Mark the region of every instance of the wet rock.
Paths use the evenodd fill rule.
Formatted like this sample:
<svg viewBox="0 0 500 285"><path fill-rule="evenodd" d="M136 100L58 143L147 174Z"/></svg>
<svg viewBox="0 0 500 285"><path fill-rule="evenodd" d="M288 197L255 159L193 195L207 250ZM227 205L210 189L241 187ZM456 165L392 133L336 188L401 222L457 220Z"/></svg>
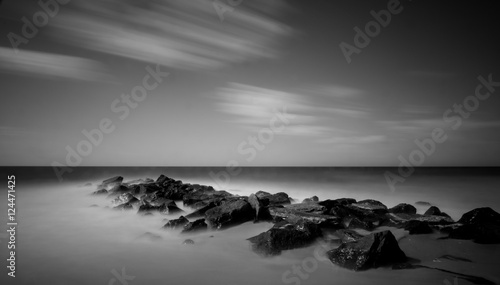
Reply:
<svg viewBox="0 0 500 285"><path fill-rule="evenodd" d="M407 260L406 256L402 250L399 247L398 243L393 234L389 231L384 231L382 232L374 233L352 242L343 243L336 249L327 252L328 258L335 264L348 269L357 271L391 265L404 262Z"/></svg>
<svg viewBox="0 0 500 285"><path fill-rule="evenodd" d="M187 245L193 245L194 243L195 242L191 239L188 239L184 240L182 244Z"/></svg>
<svg viewBox="0 0 500 285"><path fill-rule="evenodd" d="M217 203L211 202L207 205L206 205L191 213L186 216L188 218L193 218L204 217L207 211L219 205L215 204Z"/></svg>
<svg viewBox="0 0 500 285"><path fill-rule="evenodd" d="M184 228L185 225L189 223L189 220L183 216L181 216L177 219L173 219L168 221L163 227L165 229L177 229Z"/></svg>
<svg viewBox="0 0 500 285"><path fill-rule="evenodd" d="M415 207L409 204L403 203L401 203L389 209L388 212L393 213L399 213L412 214L416 214L417 210Z"/></svg>
<svg viewBox="0 0 500 285"><path fill-rule="evenodd" d="M309 221L323 228L343 228L342 222L340 218L334 216L317 214L297 211L292 209L281 206L272 206L274 207L269 207L269 211L272 218L275 222L281 221L285 220L292 223L296 223L301 220Z"/></svg>
<svg viewBox="0 0 500 285"><path fill-rule="evenodd" d="M109 189L110 188L120 184L123 182L123 177L121 176L114 176L116 177L112 177L103 181L100 185L103 188Z"/></svg>
<svg viewBox="0 0 500 285"><path fill-rule="evenodd" d="M354 216L343 217L342 222L345 228L350 229L363 229L369 231L371 231L380 225L380 220L376 218L371 217L367 217L363 219L361 219L355 216Z"/></svg>
<svg viewBox="0 0 500 285"><path fill-rule="evenodd" d="M409 231L409 234L428 234L433 232L432 228L430 227L428 223L424 221L412 220L405 224L405 226L404 229Z"/></svg>
<svg viewBox="0 0 500 285"><path fill-rule="evenodd" d="M254 221L265 220L269 220L271 217L269 211L267 207L269 203L269 199L259 199L255 194L251 194L248 198L248 202L255 211L255 217Z"/></svg>
<svg viewBox="0 0 500 285"><path fill-rule="evenodd" d="M185 206L191 206L197 203L197 207L201 207L207 205L211 202L219 202L225 198L233 196L232 194L224 190L218 191L197 190L189 193L183 196L182 200Z"/></svg>
<svg viewBox="0 0 500 285"><path fill-rule="evenodd" d="M109 192L105 189L102 189L95 191L91 194L94 195L107 195L108 193Z"/></svg>
<svg viewBox="0 0 500 285"><path fill-rule="evenodd" d="M252 245L253 250L258 253L267 256L276 255L280 254L282 250L286 250L298 248L306 246L314 242L314 240L322 235L321 231L317 225L308 221L301 220L296 223L290 223L286 221L283 221L274 225L271 229L258 235L248 239Z"/></svg>
<svg viewBox="0 0 500 285"><path fill-rule="evenodd" d="M122 194L131 192L131 188L130 188L125 185L115 185L115 186L111 188L108 192L110 194L106 197L110 198L114 198Z"/></svg>
<svg viewBox="0 0 500 285"><path fill-rule="evenodd" d="M500 243L500 214L488 207L474 209L464 214L459 221L460 225L450 231L449 238L458 239L472 239L474 242L484 244L495 244Z"/></svg>
<svg viewBox="0 0 500 285"><path fill-rule="evenodd" d="M345 206L349 209L357 212L361 214L361 215L365 215L367 213L379 214L384 214L388 212L387 207L382 203L378 201L370 199L366 199L368 200L357 201L359 202L355 203Z"/></svg>
<svg viewBox="0 0 500 285"><path fill-rule="evenodd" d="M208 227L205 221L205 219L199 219L192 222L187 223L184 227L181 233L193 233L201 231L207 230L207 226Z"/></svg>
<svg viewBox="0 0 500 285"><path fill-rule="evenodd" d="M178 213L183 211L177 207L174 201L164 202L160 204L157 203L153 205L149 203L144 201L142 205L140 206L138 211L139 213L144 212L152 212L156 211L163 214L173 214Z"/></svg>
<svg viewBox="0 0 500 285"><path fill-rule="evenodd" d="M302 202L303 203L318 202L319 202L319 198L316 196L312 196L312 197L304 199Z"/></svg>
<svg viewBox="0 0 500 285"><path fill-rule="evenodd" d="M205 215L206 221L210 228L215 229L221 229L243 223L247 221L252 221L255 217L255 211L247 201L243 200L237 200L233 201L227 201L218 206L206 211Z"/></svg>

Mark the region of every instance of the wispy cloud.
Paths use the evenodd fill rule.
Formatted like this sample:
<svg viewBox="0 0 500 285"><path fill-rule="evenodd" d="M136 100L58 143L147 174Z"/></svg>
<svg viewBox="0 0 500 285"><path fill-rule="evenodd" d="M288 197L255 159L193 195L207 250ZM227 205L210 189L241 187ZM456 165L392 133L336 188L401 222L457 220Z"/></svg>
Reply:
<svg viewBox="0 0 500 285"><path fill-rule="evenodd" d="M71 56L62 55L36 51L29 51L25 50L21 53L16 54L11 49L4 47L0 47L0 72L12 74L10 73L25 75L29 75L39 77L60 78L95 81L103 81L110 77L103 66L97 62L87 59Z"/></svg>
<svg viewBox="0 0 500 285"><path fill-rule="evenodd" d="M276 20L281 6L267 5L262 0L249 5L242 4L225 22L221 23L212 2L207 0L186 0L137 2L116 0L88 1L79 1L75 0L71 9L66 13L60 15L53 21L53 35L61 42L96 51L137 60L185 69L216 68L230 64L255 59L276 57L279 53L276 45L280 39L291 34L292 29ZM255 8L258 3L270 9L265 15Z"/></svg>

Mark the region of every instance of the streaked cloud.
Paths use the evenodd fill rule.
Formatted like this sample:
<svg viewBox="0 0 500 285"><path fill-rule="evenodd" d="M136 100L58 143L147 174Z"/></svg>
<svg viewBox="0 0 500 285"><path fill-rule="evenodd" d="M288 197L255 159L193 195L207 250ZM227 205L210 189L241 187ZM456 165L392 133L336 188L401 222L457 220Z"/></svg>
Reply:
<svg viewBox="0 0 500 285"><path fill-rule="evenodd" d="M16 54L10 48L0 47L0 72L11 74L29 75L39 77L59 78L94 81L103 81L109 79L109 75L101 64L95 61L78 57L55 54L37 51L31 51L25 50Z"/></svg>
<svg viewBox="0 0 500 285"><path fill-rule="evenodd" d="M244 3L240 5L221 23L211 0L180 1L153 1L139 2L115 0L91 1L74 1L67 12L58 16L53 23L53 36L64 43L91 50L150 63L159 63L163 65L185 69L210 69L255 59L272 58L279 55L277 45L282 38L291 35L292 29L280 22L276 19L282 8L278 5L266 5L264 1L257 1L251 5ZM267 16L257 10L261 6L268 7Z"/></svg>

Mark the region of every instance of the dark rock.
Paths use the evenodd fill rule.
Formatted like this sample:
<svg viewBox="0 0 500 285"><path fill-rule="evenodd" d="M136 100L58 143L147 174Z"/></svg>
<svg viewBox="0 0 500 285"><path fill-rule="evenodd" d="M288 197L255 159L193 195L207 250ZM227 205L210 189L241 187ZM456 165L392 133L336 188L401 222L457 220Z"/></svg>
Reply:
<svg viewBox="0 0 500 285"><path fill-rule="evenodd" d="M124 193L128 193L132 191L133 190L125 185L119 184L121 185L116 185L111 188L108 192L109 193L108 198L111 198L116 197Z"/></svg>
<svg viewBox="0 0 500 285"><path fill-rule="evenodd" d="M193 218L204 217L207 211L217 206L218 205L213 202L211 202L207 205L206 205L199 209L191 213L186 216L188 218Z"/></svg>
<svg viewBox="0 0 500 285"><path fill-rule="evenodd" d="M432 228L430 227L428 223L424 221L412 220L405 225L404 229L409 231L409 234L428 234L433 232Z"/></svg>
<svg viewBox="0 0 500 285"><path fill-rule="evenodd" d="M155 204L153 205L147 202L143 202L143 205L140 206L138 211L139 213L144 212L148 212L157 211L163 214L173 214L178 213L183 211L177 207L174 201L170 201L168 202L164 202L160 204Z"/></svg>
<svg viewBox="0 0 500 285"><path fill-rule="evenodd" d="M157 178L156 183L161 185L165 183L166 182L170 181L174 181L174 179L168 177L162 174Z"/></svg>
<svg viewBox="0 0 500 285"><path fill-rule="evenodd" d="M446 225L456 223L450 217L444 216L426 216L418 214L393 213L392 213L388 213L385 217L390 221L394 223L393 225L387 224L383 224L388 226L405 227L406 223L412 220L427 222L430 226L441 225Z"/></svg>
<svg viewBox="0 0 500 285"><path fill-rule="evenodd" d="M254 221L265 220L269 220L271 217L268 208L265 207L269 205L269 200L264 198L262 200L258 198L255 194L251 194L248 198L248 202L255 211L255 217Z"/></svg>
<svg viewBox="0 0 500 285"><path fill-rule="evenodd" d="M205 223L205 219L199 219L192 222L190 222L185 225L181 233L193 233L207 229L207 224Z"/></svg>
<svg viewBox="0 0 500 285"><path fill-rule="evenodd" d="M445 213L441 212L439 208L435 206L431 206L424 214L426 216L434 215L435 216L441 216L450 217Z"/></svg>
<svg viewBox="0 0 500 285"><path fill-rule="evenodd" d="M110 178L103 181L101 184L105 185L107 184L118 183L122 183L123 181L123 177L121 176L116 176L111 178Z"/></svg>
<svg viewBox="0 0 500 285"><path fill-rule="evenodd" d="M233 201L229 201L225 202L219 206L213 208L205 212L206 221L210 228L215 229L220 229L246 222L247 221L253 220L255 216L255 212L247 201L243 200L237 200Z"/></svg>
<svg viewBox="0 0 500 285"><path fill-rule="evenodd" d="M291 223L284 221L276 224L269 230L258 235L248 239L252 245L252 249L256 252L267 256L270 255L276 255L280 254L282 250L286 250L303 247L311 244L314 240L322 235L321 231L317 225L308 221L301 220L296 223Z"/></svg>
<svg viewBox="0 0 500 285"><path fill-rule="evenodd" d="M389 209L388 212L393 213L399 213L412 214L416 214L417 210L415 207L409 204L403 203L401 203Z"/></svg>
<svg viewBox="0 0 500 285"><path fill-rule="evenodd" d="M315 202L311 202L307 203L304 203L292 204L284 206L285 208L296 211L301 212L321 215L326 213L327 212L327 208Z"/></svg>
<svg viewBox="0 0 500 285"><path fill-rule="evenodd" d="M269 201L269 205L279 205L290 204L291 202L290 198L287 194L283 192L279 192L275 194L271 194L267 192L261 191L259 191L254 194L260 199L268 199Z"/></svg>
<svg viewBox="0 0 500 285"><path fill-rule="evenodd" d="M423 201L418 201L414 204L418 205L425 206L431 206L431 203Z"/></svg>
<svg viewBox="0 0 500 285"><path fill-rule="evenodd" d="M375 200L367 199L368 200L357 201L359 202L355 203L345 206L349 209L354 210L361 213L364 212L370 212L376 214L384 214L388 212L387 208L384 204L380 202Z"/></svg>
<svg viewBox="0 0 500 285"><path fill-rule="evenodd" d="M184 205L191 206L197 203L198 206L203 206L207 205L211 202L219 202L224 198L233 196L232 194L228 192L223 190L219 191L212 191L199 190L188 193L182 197Z"/></svg>
<svg viewBox="0 0 500 285"><path fill-rule="evenodd" d="M332 211L331 210L331 209L341 207L355 203L356 203L356 200L351 198L339 198L341 199L330 200L330 199L319 202L318 203L318 204L326 207L328 212Z"/></svg>
<svg viewBox="0 0 500 285"><path fill-rule="evenodd" d="M316 196L312 196L312 197L304 199L302 202L303 203L315 202L319 202L319 198Z"/></svg>
<svg viewBox="0 0 500 285"><path fill-rule="evenodd" d="M177 229L182 228L187 224L189 223L189 220L183 216L181 216L177 219L173 219L168 221L163 227L163 228L168 229Z"/></svg>
<svg viewBox="0 0 500 285"><path fill-rule="evenodd" d="M366 230L371 231L374 229L379 226L380 222L377 218L367 217L365 219L361 219L355 216L354 216L343 217L342 222L345 228L352 229L362 229Z"/></svg>
<svg viewBox="0 0 500 285"><path fill-rule="evenodd" d="M107 195L108 193L109 192L105 189L102 189L98 190L92 193L92 195Z"/></svg>
<svg viewBox="0 0 500 285"><path fill-rule="evenodd" d="M128 203L124 203L122 204L121 204L115 207L112 208L115 210L132 210L133 208L132 204Z"/></svg>
<svg viewBox="0 0 500 285"><path fill-rule="evenodd" d="M472 239L474 242L482 244L493 244L500 243L500 214L488 207L483 208L478 208L464 214L459 221L460 225L450 231L449 238L458 239Z"/></svg>
<svg viewBox="0 0 500 285"><path fill-rule="evenodd" d="M327 252L327 255L333 263L351 270L358 271L405 262L407 259L405 254L399 247L398 243L393 234L389 231L384 231L382 232L374 233L352 242L343 243L336 249Z"/></svg>
<svg viewBox="0 0 500 285"><path fill-rule="evenodd" d="M343 228L341 221L338 217L327 215L323 215L311 213L297 211L281 206L272 206L274 207L269 207L269 211L272 218L275 222L285 220L291 223L296 223L301 220L305 220L313 223L321 227L326 228Z"/></svg>
<svg viewBox="0 0 500 285"><path fill-rule="evenodd" d="M189 245L193 245L194 243L195 242L191 239L188 239L184 240L182 244Z"/></svg>

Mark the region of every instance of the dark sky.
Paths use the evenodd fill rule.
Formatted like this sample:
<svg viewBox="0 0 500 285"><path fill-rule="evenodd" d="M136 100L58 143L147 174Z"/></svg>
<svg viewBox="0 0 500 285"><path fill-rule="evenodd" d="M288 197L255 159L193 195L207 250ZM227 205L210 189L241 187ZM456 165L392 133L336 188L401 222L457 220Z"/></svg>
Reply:
<svg viewBox="0 0 500 285"><path fill-rule="evenodd" d="M500 87L480 87L480 94L491 93L488 98L479 99L474 95L481 75L486 81L500 82L499 10L495 1L286 1L244 0L232 7L225 1L186 0L164 1L74 0L48 7L50 15L36 1L4 0L0 7L0 80L2 103L0 107L0 160L3 165L68 165L68 152L81 150L75 165L117 165L224 166L229 163L250 166L398 166L401 158L408 160L419 147L415 141L428 141L436 127L447 140L428 148L422 166L471 166L500 164ZM393 4L397 11L384 27L377 23L366 47L355 47L356 27L362 31L374 21L373 13L385 14ZM108 132L97 136L94 145L83 133L98 128L102 121L109 123ZM123 98L139 90L147 90L146 95L128 105ZM357 49L348 62L341 48L342 44ZM463 105L466 100L471 110L458 112L454 105ZM151 75L156 69L164 76L157 80ZM25 27L34 21L40 25L35 30Z"/></svg>

